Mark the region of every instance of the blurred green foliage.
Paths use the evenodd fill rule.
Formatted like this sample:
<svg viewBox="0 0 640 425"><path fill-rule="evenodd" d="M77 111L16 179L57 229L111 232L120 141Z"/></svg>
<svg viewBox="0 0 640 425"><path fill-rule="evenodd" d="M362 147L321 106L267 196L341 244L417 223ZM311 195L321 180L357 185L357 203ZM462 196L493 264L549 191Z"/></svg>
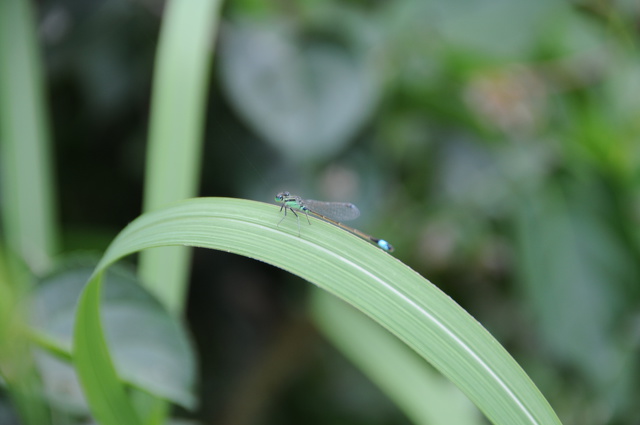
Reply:
<svg viewBox="0 0 640 425"><path fill-rule="evenodd" d="M270 202L274 194L285 189L310 198L353 201L364 213L359 227L394 243L398 257L441 287L491 331L529 373L565 424L635 424L639 423L640 262L640 57L638 50L640 7L637 2L559 1L337 1L270 2L239 0L226 3L212 76L200 195L245 197ZM127 1L42 0L36 4L38 33L45 62L65 251L103 248L117 231L140 213L147 122L153 61L162 13L161 3L149 0ZM199 420L233 422L232 408L253 383L270 396L253 423L403 423L407 420L338 356L314 338L288 368L275 368L279 378L255 383L244 370L269 366L269 355L296 336L295 328L305 326L301 286L277 271L243 258L196 252L187 314L201 361ZM0 400L0 419L8 405ZM361 412L374 403L375 414Z"/></svg>

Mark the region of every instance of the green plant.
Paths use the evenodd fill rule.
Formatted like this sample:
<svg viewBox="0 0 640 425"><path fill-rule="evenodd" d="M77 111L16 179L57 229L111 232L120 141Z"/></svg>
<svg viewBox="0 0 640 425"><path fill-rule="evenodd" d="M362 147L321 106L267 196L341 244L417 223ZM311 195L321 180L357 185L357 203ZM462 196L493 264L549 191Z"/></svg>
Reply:
<svg viewBox="0 0 640 425"><path fill-rule="evenodd" d="M425 359L461 389L494 424L547 424L560 422L543 396L515 361L477 321L443 293L452 293L510 350L548 395L565 423L634 422L633 405L638 388L632 380L619 379L619 371L636 369L633 315L637 294L637 58L629 45L636 35L615 8L572 7L544 1L522 7L500 0L489 7L466 7L454 3L407 1L368 7L345 6L340 1L301 2L291 6L241 1L229 4L215 81L220 84L209 91L211 63L221 14L221 1L169 1L164 11L154 71L142 215L121 231L94 268L85 262L62 261L53 166L36 32L28 0L0 1L0 142L1 142L3 249L0 253L0 384L24 424L79 423L91 415L101 424L161 424L172 420L174 405L192 409L197 374L192 346L182 323L185 317L190 247L203 247L253 258L288 271L322 288L311 296L311 318L322 333L377 384L414 423L478 423L482 419L433 375ZM338 186L376 208L398 248L396 258L324 222L303 223L299 233L293 220L279 221L278 207L232 198L190 198L196 195L201 171L209 192L266 193L264 180L276 178L309 186ZM54 371L70 380L56 382L55 388L74 388L72 364L80 378L90 414L79 400L55 398ZM139 278L119 269L106 271L119 258L140 252ZM203 168L205 121L214 129L215 143ZM156 377L142 366L163 357L166 374ZM83 51L118 57L115 47ZM443 292L405 264L437 281ZM335 302L336 297L356 307L360 314ZM212 102L226 95L231 108ZM607 49L594 49L606 33ZM114 185L112 192L125 195L128 188ZM103 194L110 214L114 197Z"/></svg>

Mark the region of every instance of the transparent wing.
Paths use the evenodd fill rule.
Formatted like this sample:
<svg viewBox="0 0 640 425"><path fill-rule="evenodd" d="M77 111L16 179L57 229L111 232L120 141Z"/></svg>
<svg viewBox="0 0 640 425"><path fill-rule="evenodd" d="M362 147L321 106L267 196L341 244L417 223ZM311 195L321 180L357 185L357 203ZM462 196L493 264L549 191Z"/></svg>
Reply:
<svg viewBox="0 0 640 425"><path fill-rule="evenodd" d="M311 211L337 221L348 221L359 217L360 213L359 209L353 203L329 202L311 200L303 200L303 204Z"/></svg>

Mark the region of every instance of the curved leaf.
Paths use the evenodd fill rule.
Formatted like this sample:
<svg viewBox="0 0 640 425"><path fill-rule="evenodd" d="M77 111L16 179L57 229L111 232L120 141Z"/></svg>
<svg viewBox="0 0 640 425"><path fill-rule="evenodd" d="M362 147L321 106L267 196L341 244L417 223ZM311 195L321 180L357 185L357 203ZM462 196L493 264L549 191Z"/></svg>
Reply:
<svg viewBox="0 0 640 425"><path fill-rule="evenodd" d="M99 276L106 267L120 258L143 249L168 245L183 245L212 248L240 254L269 263L298 275L353 305L390 330L450 379L496 424L560 424L559 420L544 398L524 372L502 347L479 323L436 287L392 256L368 243L331 225L315 219L301 228L299 237L295 216L277 225L280 218L277 206L244 200L223 198L202 198L183 201L163 209L143 215L126 227L113 242L98 265L94 276ZM104 379L117 379L106 350L98 312L100 279L94 277L87 286L81 298L76 321L75 344L77 368L92 408L97 405L106 419L104 398L109 395L94 389L87 389L99 372ZM112 387L116 394L114 402L120 402L124 390Z"/></svg>

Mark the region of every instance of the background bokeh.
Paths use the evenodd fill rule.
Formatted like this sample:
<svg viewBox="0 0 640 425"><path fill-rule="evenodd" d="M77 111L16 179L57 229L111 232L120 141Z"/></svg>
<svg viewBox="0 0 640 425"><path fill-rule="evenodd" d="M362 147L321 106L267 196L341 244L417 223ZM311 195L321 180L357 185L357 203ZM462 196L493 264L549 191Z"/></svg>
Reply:
<svg viewBox="0 0 640 425"><path fill-rule="evenodd" d="M285 189L307 198L355 202L363 213L356 227L393 242L397 256L456 300L504 345L536 383L565 424L639 424L640 260L640 56L638 52L640 5L637 1L490 1L438 0L264 1L236 0L226 2L212 69L200 195L241 197L272 203L274 194ZM43 0L36 2L38 33L43 51L54 144L60 215L64 231L64 251L103 250L120 229L140 214L152 75L163 5L155 0ZM306 283L266 265L220 252L197 250L194 257L187 317L198 354L200 408L192 417L211 423L288 423L409 424L404 415L316 332L306 313ZM239 409L254 402L256 417L240 419Z"/></svg>

